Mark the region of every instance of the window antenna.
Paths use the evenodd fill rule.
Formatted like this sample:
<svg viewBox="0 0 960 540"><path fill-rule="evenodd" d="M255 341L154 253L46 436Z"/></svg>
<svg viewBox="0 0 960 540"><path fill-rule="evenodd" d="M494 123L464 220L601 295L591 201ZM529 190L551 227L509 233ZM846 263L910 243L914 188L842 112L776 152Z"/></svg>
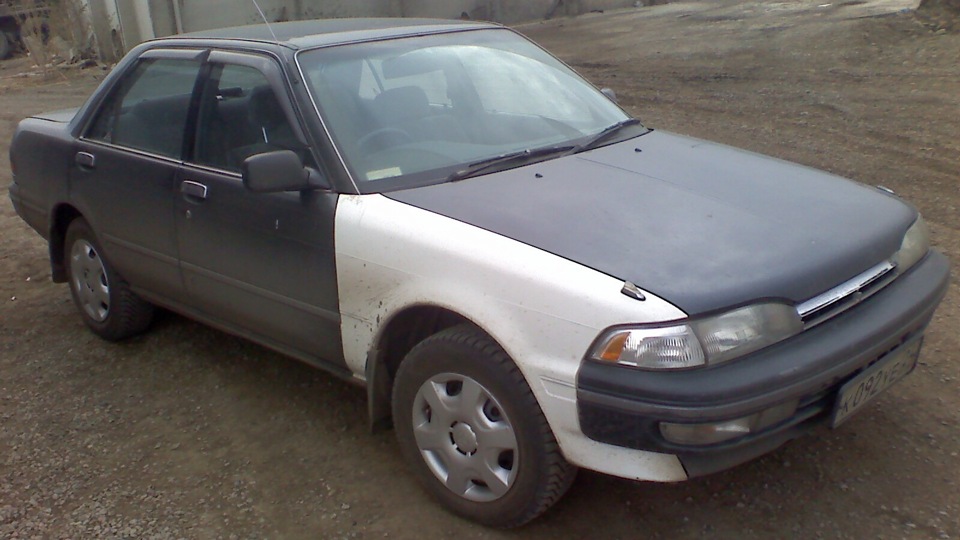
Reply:
<svg viewBox="0 0 960 540"><path fill-rule="evenodd" d="M251 0L268 29L274 40L278 45L280 42L273 30L272 27L266 17L257 0Z"/></svg>
<svg viewBox="0 0 960 540"><path fill-rule="evenodd" d="M257 0L251 0L269 31L277 45L280 45L280 41L277 37ZM348 176L358 196L362 193L353 177L352 177L348 171ZM265 130L263 134L264 136L265 142L267 142L267 135Z"/></svg>

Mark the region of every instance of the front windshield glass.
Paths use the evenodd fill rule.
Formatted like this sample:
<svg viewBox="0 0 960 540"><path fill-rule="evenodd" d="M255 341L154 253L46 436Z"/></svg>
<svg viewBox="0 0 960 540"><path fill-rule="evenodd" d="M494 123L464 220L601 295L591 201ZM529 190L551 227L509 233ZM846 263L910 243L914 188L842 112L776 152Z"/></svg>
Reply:
<svg viewBox="0 0 960 540"><path fill-rule="evenodd" d="M543 50L509 30L493 29L352 44L311 50L298 55L298 61L314 101L361 191L370 192L441 182L452 173L476 162L512 153L581 143L612 125L627 119L627 115L596 89Z"/></svg>

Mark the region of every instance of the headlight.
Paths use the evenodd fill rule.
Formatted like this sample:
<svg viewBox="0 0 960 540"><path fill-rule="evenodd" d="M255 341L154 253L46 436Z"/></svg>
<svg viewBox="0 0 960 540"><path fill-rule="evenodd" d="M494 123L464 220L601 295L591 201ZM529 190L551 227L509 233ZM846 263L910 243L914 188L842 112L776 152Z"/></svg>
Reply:
<svg viewBox="0 0 960 540"><path fill-rule="evenodd" d="M656 328L621 328L608 331L597 340L589 355L594 360L639 368L660 370L679 369L718 364L750 353L799 333L803 329L803 325L794 307L783 304L770 303L748 306L712 317L691 321L685 324Z"/></svg>
<svg viewBox="0 0 960 540"><path fill-rule="evenodd" d="M693 327L705 350L709 364L721 363L750 353L799 333L803 330L803 324L795 308L789 305L769 303L745 307L713 317L692 322Z"/></svg>
<svg viewBox="0 0 960 540"><path fill-rule="evenodd" d="M704 353L692 329L686 325L658 328L640 328L615 330L608 333L597 343L591 355L596 360L612 362L627 366L654 369L676 369L693 367L703 365L706 361Z"/></svg>
<svg viewBox="0 0 960 540"><path fill-rule="evenodd" d="M905 234L900 248L893 258L900 272L906 271L926 255L929 250L930 244L930 236L929 229L921 215L908 230Z"/></svg>

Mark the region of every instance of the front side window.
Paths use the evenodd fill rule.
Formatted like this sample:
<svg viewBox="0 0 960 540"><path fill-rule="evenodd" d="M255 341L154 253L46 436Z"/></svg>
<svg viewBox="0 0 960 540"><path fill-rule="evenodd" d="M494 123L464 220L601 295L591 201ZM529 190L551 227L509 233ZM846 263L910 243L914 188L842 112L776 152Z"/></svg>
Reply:
<svg viewBox="0 0 960 540"><path fill-rule="evenodd" d="M184 132L193 90L201 65L199 61L193 60L156 58L141 60L121 82L108 99L103 103L87 133L86 138L179 159L182 151Z"/></svg>
<svg viewBox="0 0 960 540"><path fill-rule="evenodd" d="M297 59L311 94L348 167L364 192L379 191L440 182L466 165L511 153L577 144L628 118L624 112L581 77L538 47L509 30L492 29L343 45L302 52Z"/></svg>
<svg viewBox="0 0 960 540"><path fill-rule="evenodd" d="M256 68L242 65L220 64L214 67L202 95L194 161L199 164L237 173L243 160L252 155L277 150L291 150L297 152L307 165L312 164L307 148L297 137L281 105L280 100L264 74Z"/></svg>

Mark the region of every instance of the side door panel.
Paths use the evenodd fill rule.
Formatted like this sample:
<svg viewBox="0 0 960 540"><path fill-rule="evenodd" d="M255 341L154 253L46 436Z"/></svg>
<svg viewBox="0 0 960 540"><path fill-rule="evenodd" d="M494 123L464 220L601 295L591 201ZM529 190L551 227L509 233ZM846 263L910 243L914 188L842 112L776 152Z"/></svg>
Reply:
<svg viewBox="0 0 960 540"><path fill-rule="evenodd" d="M258 340L306 360L332 368L343 367L333 240L337 194L319 191L257 194L245 189L238 169L244 155L279 149L293 149L308 161L312 160L290 107L279 67L271 58L237 53L212 52L208 60L213 67L202 94L195 145L178 181L175 215L181 266L190 308L238 333L253 334Z"/></svg>
<svg viewBox="0 0 960 540"><path fill-rule="evenodd" d="M91 225L103 245L106 256L126 280L139 290L174 299L182 297L182 282L179 269L173 203L186 123L205 51L187 50L153 50L146 53L134 64L113 89L76 144L69 180L71 199Z"/></svg>
<svg viewBox="0 0 960 540"><path fill-rule="evenodd" d="M304 193L254 194L245 189L239 178L187 165L182 180L204 185L207 191L204 201L182 192L177 202L177 223L182 270L190 304L206 316L255 334L276 346L293 348L299 353L334 362L342 360L336 290L336 271L332 252L333 224L337 195L327 193Z"/></svg>
<svg viewBox="0 0 960 540"><path fill-rule="evenodd" d="M95 168L75 166L71 175L71 197L91 225L102 245L106 256L122 276L135 287L163 296L176 297L180 295L182 288L177 257L176 233L173 221L173 195L179 164L163 158L134 154L122 149L108 147L94 142L81 140L77 144L77 150L95 156Z"/></svg>

